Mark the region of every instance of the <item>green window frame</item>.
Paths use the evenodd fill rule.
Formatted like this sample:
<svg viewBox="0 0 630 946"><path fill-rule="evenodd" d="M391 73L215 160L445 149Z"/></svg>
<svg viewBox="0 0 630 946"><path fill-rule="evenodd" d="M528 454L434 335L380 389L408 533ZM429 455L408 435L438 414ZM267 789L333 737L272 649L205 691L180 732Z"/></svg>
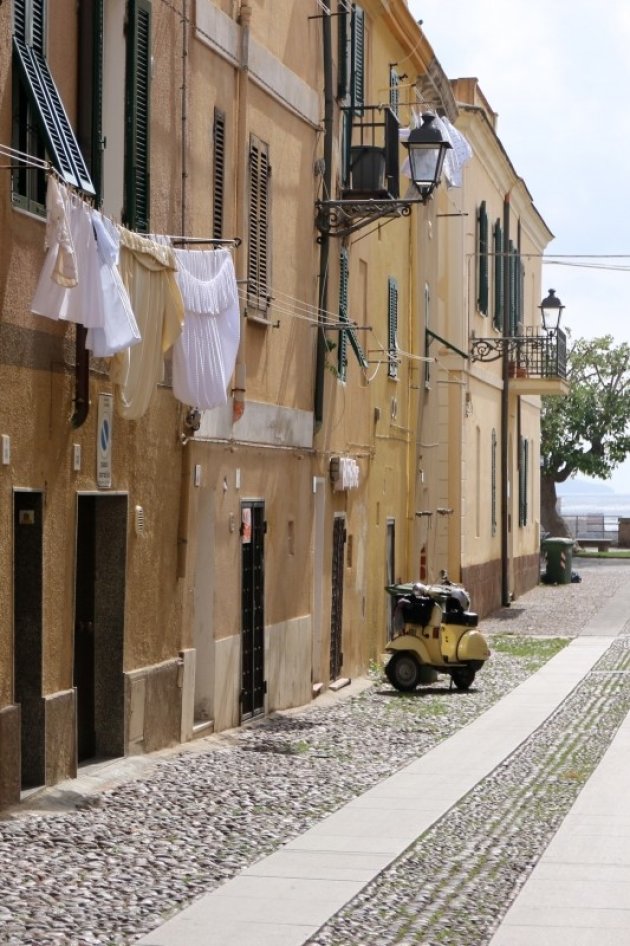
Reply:
<svg viewBox="0 0 630 946"><path fill-rule="evenodd" d="M13 147L39 158L48 158L64 182L90 195L96 193L80 148L47 62L45 53L46 11L46 0L14 0L13 9ZM13 174L12 187L14 204L36 211L45 200L43 175L30 169L21 169Z"/></svg>
<svg viewBox="0 0 630 946"><path fill-rule="evenodd" d="M129 228L142 232L148 232L150 221L150 156L151 42L152 10L149 0L128 0L125 124L126 128L125 145L125 176L124 221Z"/></svg>
<svg viewBox="0 0 630 946"><path fill-rule="evenodd" d="M520 437L519 462L519 474L518 478L519 490L519 525L523 527L527 526L528 520L528 491L529 469L529 445L528 440L524 437Z"/></svg>
<svg viewBox="0 0 630 946"><path fill-rule="evenodd" d="M488 316L489 294L489 258L488 235L488 213L485 200L480 203L478 214L477 243L478 267L478 296L477 303L479 312L484 316Z"/></svg>
<svg viewBox="0 0 630 946"><path fill-rule="evenodd" d="M388 332L388 377L394 379L398 379L398 346L397 342L398 322L398 284L395 278L389 276L388 281L387 316Z"/></svg>

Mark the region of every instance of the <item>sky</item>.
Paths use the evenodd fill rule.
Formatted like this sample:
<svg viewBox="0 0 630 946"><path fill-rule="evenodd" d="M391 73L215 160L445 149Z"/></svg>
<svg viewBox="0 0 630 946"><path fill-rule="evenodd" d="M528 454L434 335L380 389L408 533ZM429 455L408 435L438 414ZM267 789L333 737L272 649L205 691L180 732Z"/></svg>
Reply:
<svg viewBox="0 0 630 946"><path fill-rule="evenodd" d="M571 256L562 266L549 260L543 267L543 288L554 287L565 307L562 324L574 338L612 334L616 341L630 342L630 110L627 99L630 88L630 0L408 0L409 8L422 27L449 79L474 75L494 111L498 113L497 132L519 176L523 178L542 217L555 236L545 253ZM630 459L614 473L609 483L617 492L630 493Z"/></svg>

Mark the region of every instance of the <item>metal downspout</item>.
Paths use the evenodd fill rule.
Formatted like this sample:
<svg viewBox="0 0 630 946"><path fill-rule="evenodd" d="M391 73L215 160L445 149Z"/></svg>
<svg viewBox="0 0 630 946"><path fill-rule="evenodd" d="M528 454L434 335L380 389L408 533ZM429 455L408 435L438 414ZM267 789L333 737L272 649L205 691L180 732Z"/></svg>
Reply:
<svg viewBox="0 0 630 946"><path fill-rule="evenodd" d="M247 167L248 163L247 126L249 77L248 73L250 24L252 9L247 2L241 2L238 20L241 28L240 43L240 57L237 75L236 183L235 192L235 217L241 242L236 251L236 268L239 285L247 287L248 223L247 200ZM246 327L245 306L243 306L239 344L235 366L233 393L233 422L237 421L243 416L245 409L246 369Z"/></svg>
<svg viewBox="0 0 630 946"><path fill-rule="evenodd" d="M324 196L329 198L332 188L333 124L334 99L333 94L333 73L331 27L331 16L323 15L322 20L324 79L324 169L323 180ZM327 349L324 327L319 327L317 335L316 363L314 393L314 416L315 428L319 429L323 421L324 407L325 363ZM318 312L320 325L327 321L328 293L328 274L330 238L326 232L320 235L320 254Z"/></svg>
<svg viewBox="0 0 630 946"><path fill-rule="evenodd" d="M508 486L509 460L508 446L509 432L509 355L508 346L504 344L502 364L501 423L501 602L504 607L510 605L509 570L509 490ZM510 262L508 250L509 244L510 212L510 193L504 199L503 280L504 284L503 299L503 318L502 333L505 340L509 330L509 286Z"/></svg>

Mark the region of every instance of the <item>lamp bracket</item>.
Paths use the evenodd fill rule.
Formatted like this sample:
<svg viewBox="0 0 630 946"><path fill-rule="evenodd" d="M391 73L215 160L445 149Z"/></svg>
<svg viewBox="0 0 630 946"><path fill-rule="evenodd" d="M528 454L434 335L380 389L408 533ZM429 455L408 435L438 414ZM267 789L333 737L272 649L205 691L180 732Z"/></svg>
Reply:
<svg viewBox="0 0 630 946"><path fill-rule="evenodd" d="M413 205L426 203L430 195L419 195L414 198L385 198L325 200L316 200L316 225L321 235L318 239L320 243L323 236L344 237L382 218L409 217Z"/></svg>

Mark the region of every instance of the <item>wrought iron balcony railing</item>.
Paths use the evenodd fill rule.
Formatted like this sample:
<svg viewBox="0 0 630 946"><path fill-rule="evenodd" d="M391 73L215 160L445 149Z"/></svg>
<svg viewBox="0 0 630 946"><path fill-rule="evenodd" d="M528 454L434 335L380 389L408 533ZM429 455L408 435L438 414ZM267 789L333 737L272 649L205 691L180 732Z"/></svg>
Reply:
<svg viewBox="0 0 630 946"><path fill-rule="evenodd" d="M567 368L567 353L566 334L559 328L555 333L543 334L534 333L518 336L498 336L490 338L472 338L471 343L471 357L473 361L491 362L501 359L507 350L510 367L510 374L517 377L566 380Z"/></svg>

